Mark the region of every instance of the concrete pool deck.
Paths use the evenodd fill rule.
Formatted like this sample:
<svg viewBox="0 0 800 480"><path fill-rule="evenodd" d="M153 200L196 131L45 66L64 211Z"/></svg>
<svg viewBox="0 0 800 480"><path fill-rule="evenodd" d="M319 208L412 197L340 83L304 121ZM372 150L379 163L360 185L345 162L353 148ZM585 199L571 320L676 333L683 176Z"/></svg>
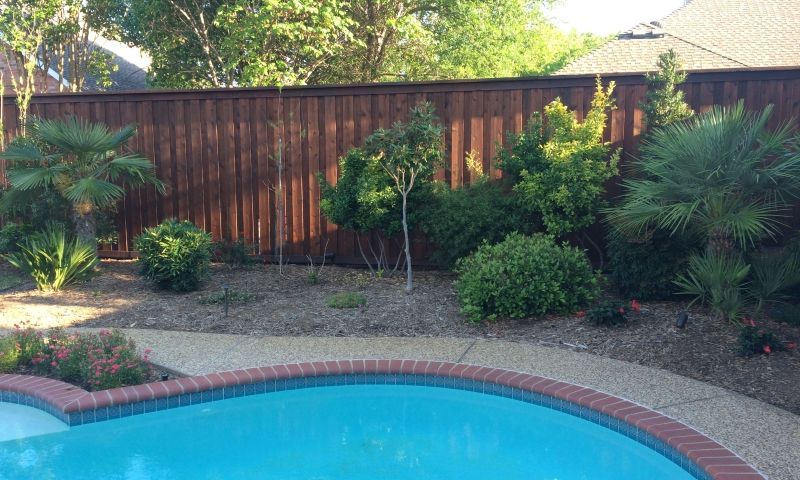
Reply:
<svg viewBox="0 0 800 480"><path fill-rule="evenodd" d="M198 375L221 371L280 364L322 360L359 359L408 359L445 361L508 369L551 378L588 387L633 401L690 425L733 451L774 480L800 480L800 416L731 391L664 371L589 354L535 345L496 340L449 338L264 337L200 333L128 329L124 331L141 346L153 349L152 360L157 364L187 375Z"/></svg>

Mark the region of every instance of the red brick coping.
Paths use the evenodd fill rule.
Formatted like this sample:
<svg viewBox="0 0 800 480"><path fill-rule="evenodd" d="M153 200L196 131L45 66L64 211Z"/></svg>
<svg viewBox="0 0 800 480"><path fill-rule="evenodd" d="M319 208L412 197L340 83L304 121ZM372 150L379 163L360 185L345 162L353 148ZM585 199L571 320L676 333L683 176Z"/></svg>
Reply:
<svg viewBox="0 0 800 480"><path fill-rule="evenodd" d="M129 415L178 406L177 402L167 405L169 399L237 387L237 396L245 395L244 387L284 380L349 375L408 375L462 379L480 384L509 387L509 391L532 392L559 404L564 411L588 409L646 432L692 461L709 477L715 480L762 480L766 478L734 453L699 432L676 420L627 400L588 388L547 378L509 370L445 362L405 360L339 360L277 365L209 374L94 392L90 392L56 380L24 375L0 374L0 391L2 400L31 405L50 412L70 424L88 423L71 420L88 412L95 421L93 412L103 410L109 416L97 420L126 416L126 412L112 417L107 411L116 406L150 404L150 408L127 409ZM211 395L204 395L202 401L212 400Z"/></svg>

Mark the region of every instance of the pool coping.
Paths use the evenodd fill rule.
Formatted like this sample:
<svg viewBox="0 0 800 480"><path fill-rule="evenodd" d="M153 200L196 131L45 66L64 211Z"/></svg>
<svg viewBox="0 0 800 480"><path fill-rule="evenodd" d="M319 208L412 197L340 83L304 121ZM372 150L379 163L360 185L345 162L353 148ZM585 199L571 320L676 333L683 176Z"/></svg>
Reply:
<svg viewBox="0 0 800 480"><path fill-rule="evenodd" d="M336 360L283 364L206 374L139 385L92 392L54 379L16 374L0 374L0 400L32 406L46 411L72 426L222 399L286 389L354 383L378 383L377 376L381 376L382 383L421 384L477 391L528 401L584 418L624 434L658 451L651 438L678 453L700 468L712 480L762 480L767 478L734 453L700 432L670 417L628 400L590 388L549 378L511 370L459 363L435 361L362 359L358 360Z"/></svg>

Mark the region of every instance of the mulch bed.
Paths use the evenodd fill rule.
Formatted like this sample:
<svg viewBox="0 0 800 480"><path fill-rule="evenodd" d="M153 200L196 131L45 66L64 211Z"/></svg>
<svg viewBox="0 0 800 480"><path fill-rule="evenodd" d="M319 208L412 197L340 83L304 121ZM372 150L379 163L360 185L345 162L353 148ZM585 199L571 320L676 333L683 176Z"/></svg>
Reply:
<svg viewBox="0 0 800 480"><path fill-rule="evenodd" d="M173 330L283 336L441 336L497 338L583 351L658 368L721 386L800 414L800 351L793 349L745 358L737 355L737 327L717 320L701 308L691 308L689 324L686 329L675 329L673 320L686 304L678 302L645 302L627 325L620 327L597 327L577 316L549 316L541 318L473 324L459 314L452 273L425 270L416 273L414 293L404 294L404 277L372 279L365 270L327 266L321 271L318 284L310 284L307 266L289 265L281 275L276 265L258 265L236 270L214 264L212 277L199 292L180 294L155 290L139 277L135 262L103 261L102 275L57 295L38 292L28 283L0 293L0 329L33 319L38 326L71 325L93 327L147 328ZM341 291L360 291L367 299L367 306L353 309L334 309L327 306L328 296ZM200 300L221 292L225 284L231 291L254 295L250 301L232 303L225 318L222 304L203 304ZM800 342L800 328L766 320L764 325L776 331L782 340ZM0 266L0 276L9 273L8 266Z"/></svg>

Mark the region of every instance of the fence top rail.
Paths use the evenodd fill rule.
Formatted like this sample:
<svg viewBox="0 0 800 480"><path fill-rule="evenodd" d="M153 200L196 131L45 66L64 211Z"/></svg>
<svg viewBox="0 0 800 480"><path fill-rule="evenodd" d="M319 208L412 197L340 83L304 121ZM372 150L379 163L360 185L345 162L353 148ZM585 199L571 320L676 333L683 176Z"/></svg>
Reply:
<svg viewBox="0 0 800 480"><path fill-rule="evenodd" d="M119 102L181 99L185 100L202 99L223 99L265 97L308 97L321 96L434 93L462 91L517 90L515 89L590 87L594 86L596 75L559 75L553 76L493 78L489 79L442 80L410 82L395 82L277 87L193 89L153 89L107 92L47 93L35 95L32 102L37 104L100 101ZM800 66L780 68L716 69L690 72L686 83L782 80L800 79ZM639 73L609 74L601 76L604 81L614 81L619 85L631 85L642 84L644 72ZM13 101L15 95L5 95L5 102Z"/></svg>

